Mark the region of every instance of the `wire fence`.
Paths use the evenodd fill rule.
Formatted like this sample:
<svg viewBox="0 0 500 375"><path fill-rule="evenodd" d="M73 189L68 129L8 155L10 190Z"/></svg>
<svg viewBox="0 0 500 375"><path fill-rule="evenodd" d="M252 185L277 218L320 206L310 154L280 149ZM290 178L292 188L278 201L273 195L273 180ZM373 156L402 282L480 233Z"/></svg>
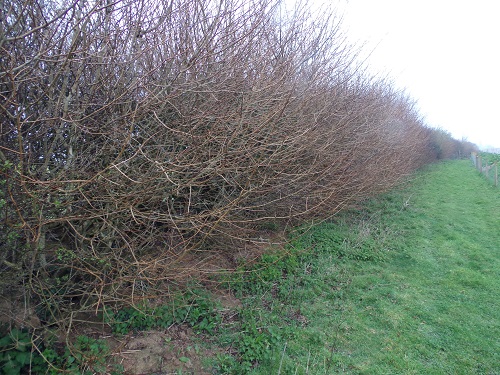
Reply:
<svg viewBox="0 0 500 375"><path fill-rule="evenodd" d="M488 180L492 181L495 186L498 187L498 161L491 162L485 158L484 158L479 154L475 152L471 152L471 159L476 169L484 175Z"/></svg>

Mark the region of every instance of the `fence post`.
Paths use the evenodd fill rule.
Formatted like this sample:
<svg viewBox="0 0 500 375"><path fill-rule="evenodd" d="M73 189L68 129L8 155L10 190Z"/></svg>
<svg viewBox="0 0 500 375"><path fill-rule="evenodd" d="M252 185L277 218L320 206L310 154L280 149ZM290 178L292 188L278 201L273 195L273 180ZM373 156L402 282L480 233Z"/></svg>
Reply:
<svg viewBox="0 0 500 375"><path fill-rule="evenodd" d="M482 174L482 158L479 154L478 159L478 169Z"/></svg>
<svg viewBox="0 0 500 375"><path fill-rule="evenodd" d="M495 175L494 173L495 181L495 186L498 187L498 162L496 162L494 163L495 171Z"/></svg>

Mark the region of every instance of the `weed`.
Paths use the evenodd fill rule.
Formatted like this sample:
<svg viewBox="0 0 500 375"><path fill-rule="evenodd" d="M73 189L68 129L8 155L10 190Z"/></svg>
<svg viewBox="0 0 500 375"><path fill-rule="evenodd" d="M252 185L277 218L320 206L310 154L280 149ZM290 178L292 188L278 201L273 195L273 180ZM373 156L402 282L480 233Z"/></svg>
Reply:
<svg viewBox="0 0 500 375"><path fill-rule="evenodd" d="M214 370L219 374L238 374L237 370L239 366L239 364L237 360L234 356L227 354L218 354L216 357L216 363L214 366Z"/></svg>
<svg viewBox="0 0 500 375"><path fill-rule="evenodd" d="M116 312L105 310L105 316L106 320L112 327L114 333L119 334L125 334L131 331L135 331L150 330L156 328L161 328L165 329L174 324L187 324L194 329L195 333L202 333L213 334L221 318L217 311L216 305L207 297L200 296L193 293L189 293L172 299L170 304L153 307L148 306L145 304L135 307L130 307L121 309Z"/></svg>
<svg viewBox="0 0 500 375"><path fill-rule="evenodd" d="M32 339L29 332L17 329L13 329L4 336L0 338L0 362L1 374L10 375L15 375L19 374L33 363L35 357L37 367L43 364L36 352L33 354L32 347Z"/></svg>
<svg viewBox="0 0 500 375"><path fill-rule="evenodd" d="M242 329L235 344L240 358L240 370L246 372L250 370L253 365L259 362L270 358L271 350L280 340L280 336L275 332L273 328L265 328L257 325L257 321L253 315L247 311L242 318Z"/></svg>
<svg viewBox="0 0 500 375"><path fill-rule="evenodd" d="M66 347L63 353L53 349L45 349L42 353L43 357L51 364L47 373L51 375L59 374L62 371L69 374L79 375L96 374L106 374L108 369L107 361L109 354L109 349L106 343L102 340L96 339L81 335L77 337L75 341L71 347ZM115 367L114 370L115 373L120 371L120 367Z"/></svg>
<svg viewBox="0 0 500 375"><path fill-rule="evenodd" d="M0 357L1 375L15 375L28 372L35 374L41 374L56 375L62 372L73 375L107 374L111 368L112 374L118 374L122 372L120 366L111 366L106 363L109 356L109 350L106 343L102 340L94 339L87 336L78 336L73 344L62 352L58 351L55 347L39 342L35 350L32 336L28 331L13 329L0 339Z"/></svg>

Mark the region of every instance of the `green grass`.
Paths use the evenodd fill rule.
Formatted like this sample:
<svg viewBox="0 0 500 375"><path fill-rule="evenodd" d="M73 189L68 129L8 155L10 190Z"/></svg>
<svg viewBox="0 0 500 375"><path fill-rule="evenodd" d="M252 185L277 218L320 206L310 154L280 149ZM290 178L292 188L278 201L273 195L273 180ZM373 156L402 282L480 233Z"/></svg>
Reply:
<svg viewBox="0 0 500 375"><path fill-rule="evenodd" d="M467 161L454 161L434 165L417 175L411 185L364 203L359 209L344 213L331 223L325 223L301 234L290 249L288 256L268 255L256 266L259 270L232 281L232 287L242 299L244 306L237 323L220 336L221 343L232 346L235 356L220 359L219 368L220 373L292 374L500 374L500 192L483 179Z"/></svg>

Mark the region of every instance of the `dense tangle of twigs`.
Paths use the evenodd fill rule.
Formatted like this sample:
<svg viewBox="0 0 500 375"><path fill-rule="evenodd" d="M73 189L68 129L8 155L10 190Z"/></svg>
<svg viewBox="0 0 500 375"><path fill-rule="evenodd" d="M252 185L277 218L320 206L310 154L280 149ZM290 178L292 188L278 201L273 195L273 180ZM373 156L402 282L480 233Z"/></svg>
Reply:
<svg viewBox="0 0 500 375"><path fill-rule="evenodd" d="M297 224L329 217L344 206L394 186L409 173L438 156L432 130L425 127L411 100L388 82L370 77L356 62L356 51L346 43L335 14L310 15L305 4L291 11L273 0L97 0L89 1L15 0L1 3L0 50L0 176L1 184L0 262L3 296L20 290L39 306L41 320L54 321L73 309L93 309L157 294L171 283L200 269L207 254L223 250L227 252L271 225Z"/></svg>

